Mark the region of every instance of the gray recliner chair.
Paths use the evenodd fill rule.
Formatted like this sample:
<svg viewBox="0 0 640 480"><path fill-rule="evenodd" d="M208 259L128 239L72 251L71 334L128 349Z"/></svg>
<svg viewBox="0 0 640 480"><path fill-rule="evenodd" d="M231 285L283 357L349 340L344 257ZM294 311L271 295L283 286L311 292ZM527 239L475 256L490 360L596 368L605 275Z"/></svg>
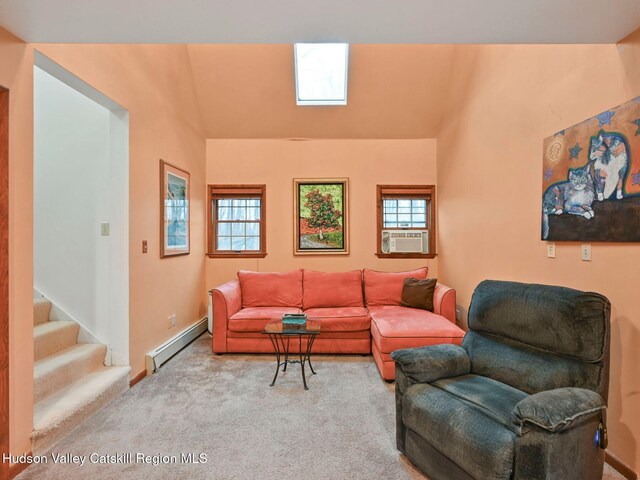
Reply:
<svg viewBox="0 0 640 480"><path fill-rule="evenodd" d="M560 287L497 281L482 281L474 291L468 317L469 329L461 346L443 345L399 350L392 353L396 368L397 448L433 480L546 479L571 480L593 480L602 478L606 440L605 412L608 395L609 372L610 302L603 295Z"/></svg>

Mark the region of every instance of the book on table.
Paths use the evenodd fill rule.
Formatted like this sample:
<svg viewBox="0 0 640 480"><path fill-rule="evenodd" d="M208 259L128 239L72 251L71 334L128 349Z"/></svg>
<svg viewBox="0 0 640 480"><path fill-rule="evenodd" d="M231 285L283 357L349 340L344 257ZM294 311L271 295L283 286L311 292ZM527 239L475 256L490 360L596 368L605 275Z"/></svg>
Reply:
<svg viewBox="0 0 640 480"><path fill-rule="evenodd" d="M307 317L303 312L298 314L283 314L282 319L283 327L286 329L303 329L306 327Z"/></svg>

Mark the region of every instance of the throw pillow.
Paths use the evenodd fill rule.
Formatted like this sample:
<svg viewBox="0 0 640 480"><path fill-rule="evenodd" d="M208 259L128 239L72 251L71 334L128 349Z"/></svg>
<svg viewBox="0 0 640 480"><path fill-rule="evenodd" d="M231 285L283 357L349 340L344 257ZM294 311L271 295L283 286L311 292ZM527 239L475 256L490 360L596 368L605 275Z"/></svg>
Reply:
<svg viewBox="0 0 640 480"><path fill-rule="evenodd" d="M433 312L434 308L434 293L437 282L437 279L424 279L420 280L413 278L405 278L402 291L402 300L401 305L407 307L421 309Z"/></svg>
<svg viewBox="0 0 640 480"><path fill-rule="evenodd" d="M365 297L367 306L382 306L393 305L397 306L401 305L403 282L406 278L426 279L428 274L428 268L424 267L413 270L401 272L381 272L364 268L363 273Z"/></svg>

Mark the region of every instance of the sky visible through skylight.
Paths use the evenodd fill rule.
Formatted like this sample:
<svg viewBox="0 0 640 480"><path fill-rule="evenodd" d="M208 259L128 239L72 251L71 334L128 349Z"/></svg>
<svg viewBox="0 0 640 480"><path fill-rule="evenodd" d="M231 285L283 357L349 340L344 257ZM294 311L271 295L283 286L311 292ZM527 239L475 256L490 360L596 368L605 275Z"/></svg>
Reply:
<svg viewBox="0 0 640 480"><path fill-rule="evenodd" d="M348 44L340 43L317 43L313 44L297 43L294 48L295 56L297 105L346 105L347 101Z"/></svg>

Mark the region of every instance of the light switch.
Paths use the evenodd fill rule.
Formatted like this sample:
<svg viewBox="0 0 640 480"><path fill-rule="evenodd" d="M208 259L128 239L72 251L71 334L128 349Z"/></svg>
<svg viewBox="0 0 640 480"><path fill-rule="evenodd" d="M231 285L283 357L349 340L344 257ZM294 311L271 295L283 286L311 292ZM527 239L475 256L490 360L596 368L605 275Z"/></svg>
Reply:
<svg viewBox="0 0 640 480"><path fill-rule="evenodd" d="M101 235L104 236L109 236L110 232L110 224L108 223L101 223Z"/></svg>
<svg viewBox="0 0 640 480"><path fill-rule="evenodd" d="M582 244L581 247L581 255L582 261L591 261L591 244Z"/></svg>
<svg viewBox="0 0 640 480"><path fill-rule="evenodd" d="M142 243L142 252L143 254L148 252L148 244L147 240L143 240Z"/></svg>
<svg viewBox="0 0 640 480"><path fill-rule="evenodd" d="M556 253L555 242L548 242L547 245L547 256L550 258L554 258L556 257Z"/></svg>

